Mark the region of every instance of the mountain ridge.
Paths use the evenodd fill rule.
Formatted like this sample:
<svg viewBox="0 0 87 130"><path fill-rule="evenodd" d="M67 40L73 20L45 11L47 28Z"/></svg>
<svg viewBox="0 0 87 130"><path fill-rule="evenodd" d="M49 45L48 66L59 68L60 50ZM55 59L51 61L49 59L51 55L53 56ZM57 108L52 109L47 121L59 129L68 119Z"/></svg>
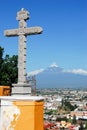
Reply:
<svg viewBox="0 0 87 130"><path fill-rule="evenodd" d="M81 87L86 88L87 86L87 75L83 75L78 73L76 74L77 73L73 73L69 71L65 71L63 68L55 66L51 66L53 67L49 67L45 69L41 72L36 75L36 80L37 88L62 88L60 87L65 88L83 88Z"/></svg>

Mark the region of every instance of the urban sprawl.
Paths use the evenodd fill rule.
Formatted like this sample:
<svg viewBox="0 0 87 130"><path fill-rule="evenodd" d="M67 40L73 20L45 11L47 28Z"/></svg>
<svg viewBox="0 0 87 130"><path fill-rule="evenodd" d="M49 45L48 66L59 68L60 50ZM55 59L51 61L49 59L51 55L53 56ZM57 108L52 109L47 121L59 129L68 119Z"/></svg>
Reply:
<svg viewBox="0 0 87 130"><path fill-rule="evenodd" d="M67 88L67 89L62 88L62 89L53 88L49 88L47 89L37 89L37 94L39 95L43 95L45 101L44 106L44 130L87 130L87 90L85 89L71 89Z"/></svg>

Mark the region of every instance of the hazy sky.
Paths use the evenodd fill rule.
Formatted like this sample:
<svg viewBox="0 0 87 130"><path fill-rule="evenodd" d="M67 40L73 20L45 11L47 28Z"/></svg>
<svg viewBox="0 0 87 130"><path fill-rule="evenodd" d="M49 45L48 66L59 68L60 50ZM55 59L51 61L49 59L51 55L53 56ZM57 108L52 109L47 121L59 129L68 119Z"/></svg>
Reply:
<svg viewBox="0 0 87 130"><path fill-rule="evenodd" d="M0 46L4 47L5 54L13 55L17 55L18 53L18 37L11 37L9 38L4 36L4 30L18 28L18 21L16 20L17 12L21 10L21 8L24 8L30 12L30 18L27 22L28 27L41 26L43 29L43 33L39 35L29 36L27 38L27 72L34 70L40 69L41 68L45 68L49 66L53 63L57 64L65 69L82 69L87 70L87 0L0 0Z"/></svg>

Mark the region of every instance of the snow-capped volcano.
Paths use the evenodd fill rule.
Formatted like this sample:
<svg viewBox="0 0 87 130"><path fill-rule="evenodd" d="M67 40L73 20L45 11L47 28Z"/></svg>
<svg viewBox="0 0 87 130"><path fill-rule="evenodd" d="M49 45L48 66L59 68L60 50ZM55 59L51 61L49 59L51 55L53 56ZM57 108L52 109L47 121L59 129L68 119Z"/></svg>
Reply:
<svg viewBox="0 0 87 130"><path fill-rule="evenodd" d="M71 70L64 70L63 68L59 67L55 64L45 69L41 69L37 71L39 72L35 71L38 72L34 75L36 75L37 87L38 89L38 87L42 88L42 87L44 88L53 87L51 88L55 87L53 88L57 87L55 88L60 87L67 87L65 88L69 87L74 88L79 88L81 87L86 88L87 86L87 71L85 70L80 69L76 70L75 69L70 71Z"/></svg>

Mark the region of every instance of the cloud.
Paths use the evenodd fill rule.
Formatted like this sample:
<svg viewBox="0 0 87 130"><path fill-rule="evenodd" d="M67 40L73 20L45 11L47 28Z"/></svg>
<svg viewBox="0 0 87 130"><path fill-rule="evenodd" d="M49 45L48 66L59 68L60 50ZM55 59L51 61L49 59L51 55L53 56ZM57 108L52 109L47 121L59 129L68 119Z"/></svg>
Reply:
<svg viewBox="0 0 87 130"><path fill-rule="evenodd" d="M36 75L44 71L44 69L37 69L39 70L32 71L28 73L28 76L31 76Z"/></svg>
<svg viewBox="0 0 87 130"><path fill-rule="evenodd" d="M77 74L87 75L87 70L79 69L75 69L71 70L66 70L62 71L65 72Z"/></svg>
<svg viewBox="0 0 87 130"><path fill-rule="evenodd" d="M53 62L50 66L51 67L57 67L59 66L55 63L57 62Z"/></svg>
<svg viewBox="0 0 87 130"><path fill-rule="evenodd" d="M66 73L70 73L83 75L87 75L87 70L80 69L76 69L68 70L62 69L62 72ZM39 69L29 72L27 76L32 76L37 75L45 70L46 69L40 68L42 69ZM57 62L53 62L49 67L60 67L55 63Z"/></svg>

